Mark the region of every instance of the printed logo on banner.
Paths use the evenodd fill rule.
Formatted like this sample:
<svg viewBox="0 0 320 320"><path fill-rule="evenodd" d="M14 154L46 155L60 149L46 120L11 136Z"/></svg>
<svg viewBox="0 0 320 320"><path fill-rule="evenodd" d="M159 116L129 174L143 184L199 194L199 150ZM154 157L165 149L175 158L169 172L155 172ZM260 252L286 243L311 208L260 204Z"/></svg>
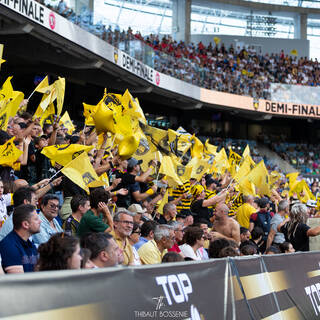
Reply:
<svg viewBox="0 0 320 320"><path fill-rule="evenodd" d="M114 61L117 65L118 61L118 56L119 58L118 49L116 48L114 48Z"/></svg>
<svg viewBox="0 0 320 320"><path fill-rule="evenodd" d="M156 72L155 81L156 81L156 85L158 85L159 87L160 81L160 76L159 72Z"/></svg>
<svg viewBox="0 0 320 320"><path fill-rule="evenodd" d="M259 106L259 100L255 98L254 97L253 104L253 108L256 110L258 110Z"/></svg>
<svg viewBox="0 0 320 320"><path fill-rule="evenodd" d="M56 18L54 13L52 12L50 12L49 17L49 25L52 30L54 30L56 25Z"/></svg>
<svg viewBox="0 0 320 320"><path fill-rule="evenodd" d="M146 310L134 311L135 319L140 319L144 318L147 319L151 318L158 319L170 319L195 320L205 320L204 316L200 314L197 308L192 304L190 306L186 305L186 310L168 310L168 307L183 303L186 304L190 299L190 297L193 292L192 284L190 279L186 273L182 273L178 274L174 274L156 277L155 279L158 286L161 286L164 294L157 297L153 297L152 299L155 303L155 310Z"/></svg>

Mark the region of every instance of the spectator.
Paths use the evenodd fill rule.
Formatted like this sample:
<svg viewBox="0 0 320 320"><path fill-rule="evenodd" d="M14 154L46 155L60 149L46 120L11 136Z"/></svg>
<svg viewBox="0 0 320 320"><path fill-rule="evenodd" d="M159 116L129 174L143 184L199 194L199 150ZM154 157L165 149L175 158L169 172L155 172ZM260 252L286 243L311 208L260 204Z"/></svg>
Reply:
<svg viewBox="0 0 320 320"><path fill-rule="evenodd" d="M292 245L292 244L288 242L284 242L279 245L279 250L280 248L281 253L294 253L295 251L295 250Z"/></svg>
<svg viewBox="0 0 320 320"><path fill-rule="evenodd" d="M181 262L185 260L184 259L179 253L175 252L168 252L163 256L162 261L162 263Z"/></svg>
<svg viewBox="0 0 320 320"><path fill-rule="evenodd" d="M86 212L83 216L80 222L78 229L78 236L81 237L87 233L94 232L110 232L113 227L113 223L111 215L107 205L109 197L108 192L101 188L99 188L90 193L90 203L91 209Z"/></svg>
<svg viewBox="0 0 320 320"><path fill-rule="evenodd" d="M232 218L228 217L228 215L229 209L227 205L223 204L218 204L216 208L215 215L215 219L212 230L213 230L212 235L213 238L219 238L223 237L229 240L233 240L238 244L240 244L240 227L238 223Z"/></svg>
<svg viewBox="0 0 320 320"><path fill-rule="evenodd" d="M13 195L13 201L14 207L18 207L22 204L30 204L34 206L36 206L37 202L37 198L33 188L27 187L23 187L16 190ZM0 241L13 230L13 214L11 214L5 222L0 230Z"/></svg>
<svg viewBox="0 0 320 320"><path fill-rule="evenodd" d="M258 252L255 246L251 245L250 242L246 241L247 242L243 242L240 246L240 254L241 256L252 255L256 255Z"/></svg>
<svg viewBox="0 0 320 320"><path fill-rule="evenodd" d="M203 186L199 185L194 185L191 189L190 191L193 196L193 200L191 204L191 211L195 214L194 218L194 222L198 222L201 219L205 219L209 224L210 222L210 216L211 218L210 212L208 208L209 207L220 202L225 200L227 194L226 191L207 200L205 200L205 195L206 197L205 191Z"/></svg>
<svg viewBox="0 0 320 320"><path fill-rule="evenodd" d="M135 249L138 250L141 246L149 241L154 239L154 232L156 228L157 224L155 221L147 221L143 223L141 227L141 235L138 242L134 245Z"/></svg>
<svg viewBox="0 0 320 320"><path fill-rule="evenodd" d="M271 220L270 224L271 226L267 241L267 248L271 246L272 245L278 245L278 247L281 243L285 242L285 238L283 233L277 231L277 226L285 220L285 216L289 214L289 202L286 200L282 200L279 202L278 209L278 213L275 214Z"/></svg>
<svg viewBox="0 0 320 320"><path fill-rule="evenodd" d="M245 229L249 229L250 223L250 216L258 210L254 207L254 197L250 195L243 198L245 203L239 207L238 211L236 213L236 219L240 225L241 226L247 228Z"/></svg>
<svg viewBox="0 0 320 320"><path fill-rule="evenodd" d="M119 247L123 251L124 257L123 265L133 265L134 261L134 256L132 247L129 241L129 238L132 232L133 228L133 214L129 211L123 208L119 208L113 220L114 222L114 230L109 233L114 237L114 238Z"/></svg>
<svg viewBox="0 0 320 320"><path fill-rule="evenodd" d="M33 236L33 240L36 245L39 245L48 241L52 235L57 233L64 232L56 218L58 216L59 204L59 199L56 195L48 194L43 197L41 204L41 211L39 215L41 221L40 232L34 235Z"/></svg>
<svg viewBox="0 0 320 320"><path fill-rule="evenodd" d="M175 219L177 212L176 205L169 202L170 203L166 203L163 208L163 213L159 218L157 221L159 224L167 224L171 221Z"/></svg>
<svg viewBox="0 0 320 320"><path fill-rule="evenodd" d="M134 222L132 232L130 236L128 237L130 245L132 246L133 254L134 256L133 265L141 265L141 263L139 255L137 251L134 246L139 240L141 233L140 225L136 222Z"/></svg>
<svg viewBox="0 0 320 320"><path fill-rule="evenodd" d="M73 196L73 197L70 204L71 204L72 213L63 224L63 228L66 234L76 236L81 220L83 216L87 211L91 209L90 204L89 198L86 196L80 194Z"/></svg>
<svg viewBox="0 0 320 320"><path fill-rule="evenodd" d="M258 203L260 210L257 212L251 215L250 220L250 225L249 229L250 231L256 226L257 226L263 229L264 233L262 240L263 240L263 244L260 246L260 250L264 251L266 247L269 232L270 232L271 225L271 221L274 215L274 213L269 211L269 200L266 198L263 198L259 199Z"/></svg>
<svg viewBox="0 0 320 320"><path fill-rule="evenodd" d="M154 232L154 240L151 240L146 243L142 245L138 251L142 264L156 264L161 263L162 257L166 254L168 249L169 249L173 246L175 238L174 235L174 231L170 229L167 225L157 225Z"/></svg>
<svg viewBox="0 0 320 320"><path fill-rule="evenodd" d="M140 204L133 204L128 207L128 211L133 212L131 213L135 214L133 218L134 222L140 224L142 219L143 214L146 212L146 209L143 209Z"/></svg>
<svg viewBox="0 0 320 320"><path fill-rule="evenodd" d="M34 206L28 204L26 205L20 205L14 209L13 218L13 229L0 243L0 253L2 260L2 267L6 273L15 273L32 272L37 262L37 258L38 254L35 245L28 239L33 235L39 232L40 230L41 221L35 210Z"/></svg>
<svg viewBox="0 0 320 320"><path fill-rule="evenodd" d="M59 233L52 236L46 243L42 243L38 248L39 256L39 260L37 266L37 270L41 271L56 270L76 269L80 269L81 263L82 258L80 254L80 247L78 238L68 235L64 233Z"/></svg>
<svg viewBox="0 0 320 320"><path fill-rule="evenodd" d="M240 227L240 237L241 243L245 242L250 240L251 235L250 231L246 228L244 227Z"/></svg>
<svg viewBox="0 0 320 320"><path fill-rule="evenodd" d="M220 251L219 258L232 257L239 256L239 250L233 247L229 246L224 248Z"/></svg>
<svg viewBox="0 0 320 320"><path fill-rule="evenodd" d="M274 245L270 246L270 247L266 249L265 254L268 255L277 254L281 253L281 252L278 246L275 246Z"/></svg>
<svg viewBox="0 0 320 320"><path fill-rule="evenodd" d="M82 237L81 242L81 247L88 249L92 252L91 253L90 259L94 265L94 268L100 268L113 267L119 264L122 264L123 260L123 253L121 249L120 249L115 241L109 233L105 232L104 233L100 232L96 232L92 233L88 233Z"/></svg>
<svg viewBox="0 0 320 320"><path fill-rule="evenodd" d="M174 252L181 253L181 251L179 247L179 243L181 243L183 239L184 232L183 228L183 224L180 222L175 221L171 221L170 223L169 221L169 226L173 228L175 236L175 240L174 244L170 249L169 247L168 252Z"/></svg>
<svg viewBox="0 0 320 320"><path fill-rule="evenodd" d="M194 260L205 260L206 258L207 257L203 256L203 251L198 249L204 248L203 247L204 241L204 233L202 229L198 227L189 227L185 230L184 234L183 239L184 244L180 246L179 247L184 257L186 257L190 258Z"/></svg>
<svg viewBox="0 0 320 320"><path fill-rule="evenodd" d="M320 234L320 226L312 228L306 225L308 217L308 211L307 207L303 204L298 203L293 205L290 212L289 219L284 220L281 224L278 225L278 231L282 232L285 235L286 241L291 243L295 251L309 251L309 237L313 237Z"/></svg>
<svg viewBox="0 0 320 320"><path fill-rule="evenodd" d="M237 248L237 244L233 241L230 241L224 238L218 238L210 242L209 249L208 248L209 257L212 258L219 258L220 253L222 249L231 246Z"/></svg>

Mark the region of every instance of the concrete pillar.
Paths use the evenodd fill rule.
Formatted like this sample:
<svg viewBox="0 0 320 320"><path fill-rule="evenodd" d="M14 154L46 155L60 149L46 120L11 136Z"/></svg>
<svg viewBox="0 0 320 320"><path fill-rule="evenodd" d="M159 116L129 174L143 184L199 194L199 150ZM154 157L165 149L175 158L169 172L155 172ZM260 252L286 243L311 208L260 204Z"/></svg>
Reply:
<svg viewBox="0 0 320 320"><path fill-rule="evenodd" d="M173 37L176 41L180 41L180 40L185 42L188 43L190 42L190 32L191 10L191 0L173 0L172 3L172 33Z"/></svg>
<svg viewBox="0 0 320 320"><path fill-rule="evenodd" d="M294 38L299 39L307 39L307 22L308 18L307 14L299 14L295 17L294 22L295 27L294 32Z"/></svg>

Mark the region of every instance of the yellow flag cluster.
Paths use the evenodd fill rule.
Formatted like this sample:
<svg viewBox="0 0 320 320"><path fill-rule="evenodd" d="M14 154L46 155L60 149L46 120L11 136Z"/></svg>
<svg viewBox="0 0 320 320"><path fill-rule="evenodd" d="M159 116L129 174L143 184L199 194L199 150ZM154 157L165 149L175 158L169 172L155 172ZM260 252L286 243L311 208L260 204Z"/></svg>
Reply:
<svg viewBox="0 0 320 320"><path fill-rule="evenodd" d="M138 148L141 135L141 130L139 126L139 122L146 124L145 117L137 99L134 99L131 95L127 89L123 95L110 93L105 92L104 96L98 104L94 106L83 103L84 108L85 124L88 125L94 124L97 132L99 134L103 132L111 132L115 137L115 142L118 146L118 152L122 159L127 159L131 157Z"/></svg>

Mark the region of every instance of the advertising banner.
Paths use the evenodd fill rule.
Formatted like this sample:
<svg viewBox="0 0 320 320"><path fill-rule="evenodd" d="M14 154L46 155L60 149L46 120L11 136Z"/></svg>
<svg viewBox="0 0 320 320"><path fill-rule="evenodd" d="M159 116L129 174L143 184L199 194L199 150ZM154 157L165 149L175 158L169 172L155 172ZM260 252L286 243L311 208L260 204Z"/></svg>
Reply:
<svg viewBox="0 0 320 320"><path fill-rule="evenodd" d="M0 277L0 318L15 319L120 319L181 319L185 320L224 319L317 319L320 315L320 273L319 268L320 252L283 255L257 256L211 260L206 262L175 263L150 266L72 271L44 272L20 275L5 275Z"/></svg>

